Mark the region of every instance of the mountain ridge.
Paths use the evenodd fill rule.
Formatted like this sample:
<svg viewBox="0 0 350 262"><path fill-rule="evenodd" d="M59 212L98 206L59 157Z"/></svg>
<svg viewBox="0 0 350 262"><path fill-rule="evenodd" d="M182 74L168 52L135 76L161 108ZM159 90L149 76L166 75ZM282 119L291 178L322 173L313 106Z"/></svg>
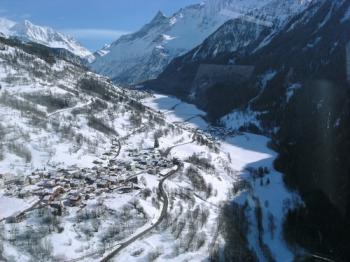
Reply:
<svg viewBox="0 0 350 262"><path fill-rule="evenodd" d="M350 0L331 1L327 0L313 2L306 10L292 17L284 27L276 33L268 32L265 37L252 41L250 45L235 51L225 48L214 56L215 44L229 40L224 28L229 28L231 21L225 23L218 31L205 40L203 44L184 55L175 59L171 63L157 79L144 83L145 87L168 94L180 97L186 101L191 101L208 113L213 122L230 127L234 130L261 132L271 137L274 141L269 145L280 154L274 165L284 176L285 183L292 189L300 191L306 204L288 214L285 225L285 233L291 244L295 242L313 252L323 253L337 261L349 261L348 242L350 206L349 188L350 170L348 154L350 147L349 105L350 99L348 73L349 50L350 20L347 12L350 7ZM195 78L201 64L222 65L254 66L254 74L242 84L237 79L217 80L194 94L192 87L202 83ZM316 232L320 232L324 241L319 241L319 236ZM325 215L332 209L332 218ZM232 40L236 35L231 31Z"/></svg>
<svg viewBox="0 0 350 262"><path fill-rule="evenodd" d="M123 36L106 48L102 50L103 56L99 56L90 66L95 72L108 76L116 82L124 84L136 84L147 80L156 78L172 60L178 56L182 55L194 48L219 28L222 24L231 19L239 17L246 20L252 20L258 23L263 23L267 18L271 17L275 18L276 27L278 27L291 15L300 11L308 5L311 1L284 0L283 3L291 8L287 9L276 0L252 1L244 2L236 0L210 0L200 4L192 5L181 9L168 18L159 11L152 20L135 33ZM273 7L277 7L277 12Z"/></svg>
<svg viewBox="0 0 350 262"><path fill-rule="evenodd" d="M45 45L52 48L60 48L65 49L78 56L81 58L91 61L93 60L93 56L91 51L82 46L79 42L72 37L59 32L49 27L43 26L39 26L34 24L28 20L25 20L21 22L16 22L9 20L5 18L0 18L0 32L9 37L14 37L18 38L23 41L28 41L35 42L39 44Z"/></svg>

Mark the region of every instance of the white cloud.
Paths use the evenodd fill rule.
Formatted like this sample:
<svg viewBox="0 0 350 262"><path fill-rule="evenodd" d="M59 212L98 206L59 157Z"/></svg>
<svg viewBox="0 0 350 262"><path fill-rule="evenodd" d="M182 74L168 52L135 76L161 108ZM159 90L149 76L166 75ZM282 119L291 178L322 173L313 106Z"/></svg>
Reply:
<svg viewBox="0 0 350 262"><path fill-rule="evenodd" d="M121 30L101 29L85 28L87 29L78 28L72 29L66 29L60 30L64 33L74 36L75 38L86 39L103 39L110 38L114 39L118 38L122 35L130 33L131 32Z"/></svg>

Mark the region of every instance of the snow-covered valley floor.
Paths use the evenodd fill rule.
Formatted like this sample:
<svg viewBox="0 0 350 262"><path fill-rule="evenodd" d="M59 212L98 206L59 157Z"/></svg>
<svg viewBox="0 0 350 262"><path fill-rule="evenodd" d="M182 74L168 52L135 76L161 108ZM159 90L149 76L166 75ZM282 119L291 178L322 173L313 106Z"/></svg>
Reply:
<svg viewBox="0 0 350 262"><path fill-rule="evenodd" d="M267 245L275 261L293 261L293 254L284 241L282 235L282 225L285 212L300 200L297 194L289 191L285 188L281 174L275 171L273 167L273 162L276 157L276 153L267 147L269 139L262 136L246 133L242 133L232 137L227 137L223 140L217 141L219 145L219 152L215 153L203 152L201 148L192 143L186 143L175 148L170 154L183 160L194 153L205 155L210 159L215 166L220 166L222 159L229 160L224 165L225 170L213 176L209 172L203 175L206 182L212 184L216 195L204 200L195 195L195 202L199 204L205 203L210 210L209 221L213 224L204 231L207 236L215 236L215 224L219 215L220 209L225 202L233 201L242 205L248 203L248 216L250 227L248 238L250 246L255 252L260 262L268 259L262 249L262 243ZM157 94L150 98L146 98L143 102L152 108L165 114L167 121L189 128L207 130L208 124L201 118L197 121L198 116L205 116L204 112L175 98ZM138 250L147 250L151 248L160 253L168 253L168 256L160 255L157 261L200 261L208 259L208 248L213 246L208 246L200 252L188 252L178 256L171 255L174 251L174 240L169 232L165 231L164 233L150 236L128 248L116 259L126 260L133 259L132 254ZM181 188L190 190L183 181L181 176L168 183L170 187ZM261 221L257 221L255 211L261 207L262 212ZM247 181L249 186L240 188L237 184L242 180ZM265 168L265 174L257 175L259 168ZM262 223L262 231L258 231L258 223ZM139 257L135 261L146 261L147 259ZM262 234L262 242L259 241L258 233ZM217 245L224 245L219 239Z"/></svg>
<svg viewBox="0 0 350 262"><path fill-rule="evenodd" d="M237 239L238 248L249 248L260 261L290 261L294 256L282 239L282 226L283 214L299 199L295 194L287 191L283 184L282 175L273 170L273 164L276 154L267 147L268 138L252 134L233 132L212 127L206 123L204 112L175 98L162 95L154 95L118 88L105 79L68 62L58 60L52 64L14 47L5 47L0 53L0 115L3 120L0 126L0 260L27 261L103 261L105 257L115 261L205 261L221 252L227 243L227 223L237 223L236 216L223 221L225 207L237 204L244 209L243 239ZM25 61L34 61L36 66L32 67Z"/></svg>

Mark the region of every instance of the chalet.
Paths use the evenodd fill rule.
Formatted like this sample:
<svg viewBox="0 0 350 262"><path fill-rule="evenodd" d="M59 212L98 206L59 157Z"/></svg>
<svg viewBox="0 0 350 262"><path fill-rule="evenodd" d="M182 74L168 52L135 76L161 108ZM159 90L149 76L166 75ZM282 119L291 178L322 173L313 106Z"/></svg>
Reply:
<svg viewBox="0 0 350 262"><path fill-rule="evenodd" d="M147 165L148 164L145 160L141 160L140 162L139 160L139 164L143 165Z"/></svg>
<svg viewBox="0 0 350 262"><path fill-rule="evenodd" d="M69 184L70 188L78 188L79 184L79 183L74 182L76 181L71 181Z"/></svg>
<svg viewBox="0 0 350 262"><path fill-rule="evenodd" d="M36 174L33 174L27 177L29 181L29 184L32 185L33 185L39 182L41 178L40 179L40 175Z"/></svg>
<svg viewBox="0 0 350 262"><path fill-rule="evenodd" d="M62 181L58 184L61 186L65 188L65 189L69 189L70 187L70 182L68 181Z"/></svg>
<svg viewBox="0 0 350 262"><path fill-rule="evenodd" d="M53 182L55 181L49 180L44 180L40 182L39 181L38 186L45 188L52 188L56 186L57 185Z"/></svg>
<svg viewBox="0 0 350 262"><path fill-rule="evenodd" d="M72 179L70 182L70 187L73 188L77 188L84 185L84 184L83 180L76 179Z"/></svg>
<svg viewBox="0 0 350 262"><path fill-rule="evenodd" d="M136 165L136 169L137 168L141 170L145 170L147 168L145 166L141 165Z"/></svg>
<svg viewBox="0 0 350 262"><path fill-rule="evenodd" d="M81 203L81 196L79 194L75 193L72 193L68 195L65 202L63 203L67 206L72 206L70 207L77 206Z"/></svg>
<svg viewBox="0 0 350 262"><path fill-rule="evenodd" d="M28 190L21 190L17 193L17 197L23 199L29 197L31 194L32 193Z"/></svg>
<svg viewBox="0 0 350 262"><path fill-rule="evenodd" d="M91 193L95 192L95 187L91 186L87 187L85 187L85 192L87 193Z"/></svg>
<svg viewBox="0 0 350 262"><path fill-rule="evenodd" d="M100 179L96 181L97 188L107 188L111 186L111 182L107 180L103 179Z"/></svg>
<svg viewBox="0 0 350 262"><path fill-rule="evenodd" d="M82 175L80 171L77 171L72 174L73 176L73 178L77 179L81 179L82 177Z"/></svg>
<svg viewBox="0 0 350 262"><path fill-rule="evenodd" d="M93 185L95 180L96 179L94 179L90 177L85 177L86 184L91 185Z"/></svg>
<svg viewBox="0 0 350 262"><path fill-rule="evenodd" d="M159 165L159 161L155 160L151 162L151 165L154 166L158 166Z"/></svg>
<svg viewBox="0 0 350 262"><path fill-rule="evenodd" d="M118 178L114 176L113 177L109 177L108 180L109 181L110 181L112 185L114 185L118 184Z"/></svg>
<svg viewBox="0 0 350 262"><path fill-rule="evenodd" d="M42 189L39 191L38 190L38 195L42 197L49 195L47 196L50 196L51 195L53 191L52 189L44 188Z"/></svg>

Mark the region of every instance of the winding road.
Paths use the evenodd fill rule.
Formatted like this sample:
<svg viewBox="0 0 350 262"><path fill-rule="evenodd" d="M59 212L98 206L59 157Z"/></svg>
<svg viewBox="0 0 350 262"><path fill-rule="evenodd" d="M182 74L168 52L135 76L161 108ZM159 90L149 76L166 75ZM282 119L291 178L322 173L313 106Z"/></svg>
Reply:
<svg viewBox="0 0 350 262"><path fill-rule="evenodd" d="M169 201L165 190L164 189L163 185L166 180L173 175L179 171L180 167L181 166L177 165L177 168L172 170L165 175L160 181L158 185L159 192L161 197L163 200L163 205L162 210L160 216L156 222L148 228L133 237L126 241L121 243L119 247L112 251L102 259L101 258L100 262L105 262L110 260L117 255L124 249L134 242L148 233L158 226L163 220L167 214Z"/></svg>

